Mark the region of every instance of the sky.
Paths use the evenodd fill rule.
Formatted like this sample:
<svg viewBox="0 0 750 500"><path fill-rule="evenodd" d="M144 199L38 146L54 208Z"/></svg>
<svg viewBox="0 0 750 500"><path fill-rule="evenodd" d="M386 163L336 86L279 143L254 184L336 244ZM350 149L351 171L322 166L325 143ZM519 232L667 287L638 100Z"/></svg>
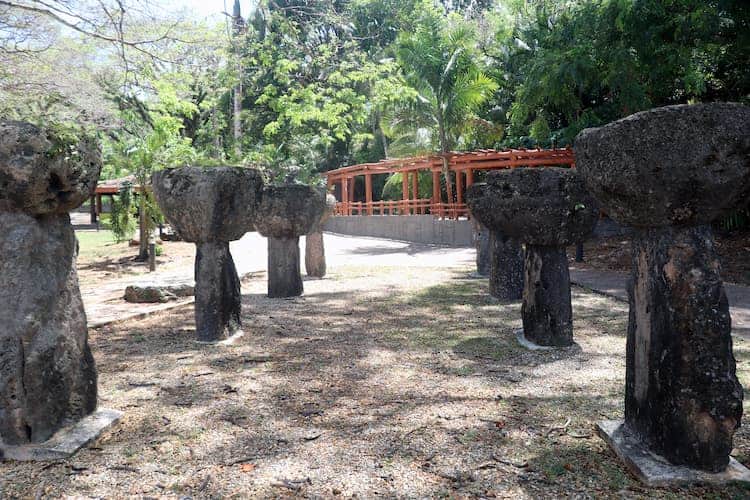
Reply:
<svg viewBox="0 0 750 500"><path fill-rule="evenodd" d="M221 19L225 3L227 12L231 12L235 0L174 0L167 3L172 7L183 7L195 13L195 17L202 18L215 16L217 19ZM240 0L242 16L247 17L256 1L254 0Z"/></svg>

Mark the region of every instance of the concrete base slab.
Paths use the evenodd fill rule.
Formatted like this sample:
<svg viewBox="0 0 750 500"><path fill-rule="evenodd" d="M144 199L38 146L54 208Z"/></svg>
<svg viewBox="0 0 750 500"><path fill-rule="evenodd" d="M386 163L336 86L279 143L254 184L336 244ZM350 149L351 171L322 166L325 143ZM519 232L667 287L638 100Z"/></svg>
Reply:
<svg viewBox="0 0 750 500"><path fill-rule="evenodd" d="M543 351L554 350L556 347L548 346L542 346L534 343L529 340L525 337L523 329L520 329L515 332L519 344L527 349L532 350L538 350Z"/></svg>
<svg viewBox="0 0 750 500"><path fill-rule="evenodd" d="M723 484L731 482L745 482L750 483L750 470L731 457L727 469L719 473L712 473L672 464L661 456L649 451L645 444L626 427L622 421L602 421L597 424L597 432L614 451L627 467L640 481L649 486L660 487L668 487L699 483L714 484Z"/></svg>
<svg viewBox="0 0 750 500"><path fill-rule="evenodd" d="M99 409L73 425L62 429L57 432L48 440L42 443L17 446L11 446L0 443L0 458L4 460L29 461L46 461L64 459L70 457L83 447L97 439L106 431L120 421L123 415L120 411L109 409Z"/></svg>

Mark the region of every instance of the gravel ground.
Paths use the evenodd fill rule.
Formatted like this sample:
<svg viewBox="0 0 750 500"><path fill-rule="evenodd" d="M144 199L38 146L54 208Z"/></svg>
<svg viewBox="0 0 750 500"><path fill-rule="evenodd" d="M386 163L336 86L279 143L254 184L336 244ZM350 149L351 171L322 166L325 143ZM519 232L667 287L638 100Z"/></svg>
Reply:
<svg viewBox="0 0 750 500"><path fill-rule="evenodd" d="M520 304L499 304L487 295L486 281L466 279L469 267L369 267L359 265L333 267L327 279L305 281L306 296L288 300L265 298L265 274L258 274L243 282L245 335L235 346L206 346L194 342L192 306L91 331L91 340L99 370L100 405L125 411L124 421L94 445L68 460L49 463L0 463L0 497L134 497L147 498L345 497L550 498L692 497L747 498L750 491L739 488L646 489L631 477L593 431L594 422L622 415L627 305L574 288L573 294L576 347L552 352L527 352L516 345L512 332L520 326ZM750 385L750 356L747 340L734 340L741 382ZM750 434L742 428L735 438L735 457L750 463Z"/></svg>

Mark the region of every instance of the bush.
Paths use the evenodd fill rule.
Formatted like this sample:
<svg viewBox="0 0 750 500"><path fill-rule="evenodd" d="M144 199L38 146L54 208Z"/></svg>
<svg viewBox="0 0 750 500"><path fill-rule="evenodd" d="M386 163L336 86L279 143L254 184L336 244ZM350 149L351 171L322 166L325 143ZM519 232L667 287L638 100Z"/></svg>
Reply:
<svg viewBox="0 0 750 500"><path fill-rule="evenodd" d="M111 229L117 242L129 241L132 237L136 228L136 221L132 213L134 207L132 205L132 185L129 183L123 183L118 197L113 200L110 221Z"/></svg>

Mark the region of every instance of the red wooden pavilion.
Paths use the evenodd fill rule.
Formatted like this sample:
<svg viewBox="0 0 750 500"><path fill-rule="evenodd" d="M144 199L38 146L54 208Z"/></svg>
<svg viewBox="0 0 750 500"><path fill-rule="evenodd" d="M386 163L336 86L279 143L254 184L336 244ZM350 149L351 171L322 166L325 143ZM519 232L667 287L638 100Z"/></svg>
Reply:
<svg viewBox="0 0 750 500"><path fill-rule="evenodd" d="M452 152L447 155L449 169L455 179L455 200L443 201L441 192L440 181L443 166L443 156L434 155L400 159L389 159L374 163L369 163L345 167L323 173L327 180L329 189L340 183L339 197L335 209L335 215L403 215L430 214L442 218L451 218L468 217L468 210L463 197L465 188L473 184L475 171L523 167L552 166L574 166L575 160L573 150L568 148L556 149L514 149L502 151L492 150L482 150L471 152ZM372 182L372 175L402 173L402 200L392 201L373 201ZM432 173L433 197L420 199L418 195L418 175L420 171L428 171ZM356 176L364 176L365 184L365 200L354 201L354 184Z"/></svg>

